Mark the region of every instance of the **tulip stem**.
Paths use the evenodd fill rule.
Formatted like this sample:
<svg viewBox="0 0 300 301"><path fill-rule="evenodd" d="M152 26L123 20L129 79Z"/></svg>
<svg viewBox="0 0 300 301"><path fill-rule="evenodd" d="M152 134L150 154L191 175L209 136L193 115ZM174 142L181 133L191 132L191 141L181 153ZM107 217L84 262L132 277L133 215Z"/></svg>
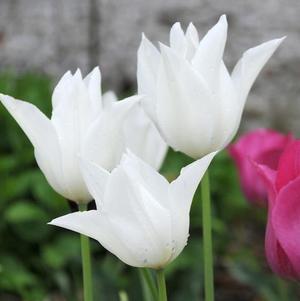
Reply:
<svg viewBox="0 0 300 301"><path fill-rule="evenodd" d="M163 269L160 269L156 271L157 277L158 295L158 301L167 301L167 294L165 278L164 271Z"/></svg>
<svg viewBox="0 0 300 301"><path fill-rule="evenodd" d="M83 280L84 300L85 301L91 301L93 300L93 296L92 275L91 261L90 248L90 242L88 237L84 235L80 234L81 244L81 252L82 262ZM86 211L87 209L87 205L80 205L79 207L80 211Z"/></svg>
<svg viewBox="0 0 300 301"><path fill-rule="evenodd" d="M212 226L211 205L210 192L209 175L207 170L201 182L202 209L203 239L203 250L204 258L203 262L204 266L204 287L205 301L214 301L214 285L213 262L212 237Z"/></svg>
<svg viewBox="0 0 300 301"><path fill-rule="evenodd" d="M280 299L282 301L288 301L289 299L288 289L287 284L285 281L286 280L280 279L282 278L277 277L278 287Z"/></svg>
<svg viewBox="0 0 300 301"><path fill-rule="evenodd" d="M156 285L151 272L149 269L145 268L139 268L140 278L141 276L142 285L144 293L144 298L145 300L149 300L156 301L157 299L157 290Z"/></svg>

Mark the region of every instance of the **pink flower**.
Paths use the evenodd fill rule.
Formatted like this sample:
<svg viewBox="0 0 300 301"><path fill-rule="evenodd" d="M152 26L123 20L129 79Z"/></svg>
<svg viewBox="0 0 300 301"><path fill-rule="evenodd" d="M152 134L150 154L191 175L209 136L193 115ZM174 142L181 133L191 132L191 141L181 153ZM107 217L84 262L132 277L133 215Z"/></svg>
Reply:
<svg viewBox="0 0 300 301"><path fill-rule="evenodd" d="M278 164L279 158L287 144L293 139L291 135L284 135L273 130L265 129L257 129L244 135L234 144L229 147L229 153L234 160L237 166L243 191L247 199L251 202L261 205L266 205L267 195L267 189L262 179L258 176L256 168L251 161L268 166L270 168L276 170Z"/></svg>
<svg viewBox="0 0 300 301"><path fill-rule="evenodd" d="M264 181L268 188L268 219L265 244L267 260L273 271L283 277L295 279L300 279L300 139L290 144L286 149L280 158L277 171L272 170L266 166L262 165L256 165L257 169L263 177Z"/></svg>

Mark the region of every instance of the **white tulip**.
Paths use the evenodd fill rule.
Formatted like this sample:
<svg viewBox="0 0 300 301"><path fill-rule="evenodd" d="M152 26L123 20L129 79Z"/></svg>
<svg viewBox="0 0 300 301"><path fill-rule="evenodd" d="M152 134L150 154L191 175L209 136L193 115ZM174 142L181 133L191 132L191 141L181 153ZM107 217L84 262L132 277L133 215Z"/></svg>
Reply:
<svg viewBox="0 0 300 301"><path fill-rule="evenodd" d="M200 42L197 31L192 23L188 27L185 34L181 28L180 23L175 23L170 32L170 47L160 44L160 53L156 48L144 35L138 52L138 66L137 73L139 94L147 95L143 104L145 109L160 131L167 143L176 150L181 151L194 158L198 158L208 153L225 147L234 136L238 128L247 96L257 75L279 45L283 39L276 39L247 50L239 61L230 75L222 59L227 35L227 24L226 17L222 16L219 21L204 37Z"/></svg>
<svg viewBox="0 0 300 301"><path fill-rule="evenodd" d="M64 75L57 85L53 93L52 100L53 109L51 119L47 118L40 110L30 103L15 99L9 96L0 94L0 99L3 104L19 124L33 145L37 162L52 188L66 198L79 203L86 203L92 199L83 178L79 163L79 155L85 157L110 170L118 164L122 154L127 148L131 148L131 143L134 152L147 159L159 169L166 147L164 143L159 141L160 137L152 138L145 126L130 129L136 135L126 142L128 128L127 121L127 116L138 104L140 97L135 96L116 102L110 93L101 98L101 76L99 68L95 68L84 80L79 70L73 75L69 71ZM149 149L148 145L154 143L158 149ZM143 118L139 115L136 120Z"/></svg>
<svg viewBox="0 0 300 301"><path fill-rule="evenodd" d="M128 265L138 267L163 268L180 254L187 242L189 234L189 213L194 193L199 183L215 153L210 154L182 169L180 176L170 183L154 169L133 154L129 152L122 157L121 164L110 173L99 166L87 161L82 161L82 168L86 182L92 195L96 199L97 210L73 213L54 219L50 224L58 226L78 232L97 240L100 244Z"/></svg>

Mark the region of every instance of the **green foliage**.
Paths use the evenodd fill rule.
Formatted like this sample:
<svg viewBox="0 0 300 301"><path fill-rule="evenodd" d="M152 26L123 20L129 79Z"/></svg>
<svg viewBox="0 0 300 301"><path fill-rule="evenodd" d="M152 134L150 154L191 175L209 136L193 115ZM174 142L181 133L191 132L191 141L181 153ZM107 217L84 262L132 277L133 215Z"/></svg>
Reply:
<svg viewBox="0 0 300 301"><path fill-rule="evenodd" d="M72 280L66 270L66 265L69 259L75 261L76 273L80 274L80 267L77 262L79 258L77 238L69 233L61 233L46 224L51 219L68 211L65 201L51 189L35 163L32 146L16 123L1 105L0 110L1 129L0 150L0 176L1 180L0 187L0 237L1 241L0 250L0 300L2 293L12 293L22 298L22 300L39 301L51 292L62 289L61 279L65 278L68 283L70 292ZM50 95L50 82L47 78L34 75L16 76L9 74L2 74L0 78L0 92L10 94L21 99L26 99L38 105L48 116L51 110Z"/></svg>
<svg viewBox="0 0 300 301"><path fill-rule="evenodd" d="M0 106L1 137L0 144L0 300L10 301L10 295L25 301L58 300L80 300L81 289L81 266L79 239L78 234L46 225L51 219L70 212L67 203L51 189L35 163L32 146L12 117ZM295 286L291 283L278 285L278 279L268 270L263 254L264 232L266 211L260 208L255 208L247 203L241 194L234 166L225 151L217 156L210 169L210 175L212 187L215 267L217 300L261 300L280 301L284 293L288 296L286 300L298 300ZM200 191L197 191L192 207L190 237L188 245L179 257L168 267L166 272L169 295L171 301L202 300L202 281L201 206ZM97 243L92 240L95 300L142 300L143 292L138 270L125 265L106 251ZM0 79L0 92L34 103L49 117L51 112L51 82L47 77L30 74L18 76L11 74L1 74ZM170 181L176 177L183 166L192 161L188 157L170 150L161 171ZM55 300L53 296L62 296Z"/></svg>

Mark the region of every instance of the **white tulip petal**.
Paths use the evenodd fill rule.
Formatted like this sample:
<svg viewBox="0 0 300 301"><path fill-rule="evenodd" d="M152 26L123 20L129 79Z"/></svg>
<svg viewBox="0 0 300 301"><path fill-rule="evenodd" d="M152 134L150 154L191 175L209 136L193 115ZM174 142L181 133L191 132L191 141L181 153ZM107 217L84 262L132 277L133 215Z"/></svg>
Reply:
<svg viewBox="0 0 300 301"><path fill-rule="evenodd" d="M171 49L162 45L162 67L159 73L157 93L157 116L160 130L167 143L176 150L179 150L195 158L199 158L209 152L207 148L211 144L212 136L215 124L215 112L219 112L218 104L200 74L196 72L186 60L180 57Z"/></svg>
<svg viewBox="0 0 300 301"><path fill-rule="evenodd" d="M83 79L81 71L78 67L76 71L76 73L75 71L73 78L74 76L75 80L80 81L84 80Z"/></svg>
<svg viewBox="0 0 300 301"><path fill-rule="evenodd" d="M17 122L23 130L29 139L32 144L36 147L41 147L45 141L41 141L41 137L45 137L49 133L51 137L55 134L53 128L49 119L36 107L32 104L27 102L15 99L11 96L0 94L0 99L2 103L9 112Z"/></svg>
<svg viewBox="0 0 300 301"><path fill-rule="evenodd" d="M165 244L170 241L171 229L171 223L169 214L167 209L162 206L155 198L153 194L144 187L137 177L133 183L126 170L125 171L122 165L113 170L106 188L103 207L103 211L109 213L110 220L118 227L119 236L128 247L136 253L136 255L144 266L153 266L165 261L169 260L170 255L167 248L165 248Z"/></svg>
<svg viewBox="0 0 300 301"><path fill-rule="evenodd" d="M52 105L54 109L61 101L62 101L66 98L67 98L70 92L72 87L71 83L72 81L72 77L73 77L70 71L69 71L65 73L59 81L54 89L52 96Z"/></svg>
<svg viewBox="0 0 300 301"><path fill-rule="evenodd" d="M122 157L121 164L122 167L133 182L138 182L142 184L153 196L161 205L167 208L168 206L167 200L168 198L168 186L169 184L167 180L152 167L128 150Z"/></svg>
<svg viewBox="0 0 300 301"><path fill-rule="evenodd" d="M186 32L186 36L187 40L188 40L196 47L198 46L199 42L199 37L198 32L196 28L193 23L190 23L187 28Z"/></svg>
<svg viewBox="0 0 300 301"><path fill-rule="evenodd" d="M202 40L201 40L197 50L193 59L192 60L192 65L200 72L207 82L210 88L214 91L218 85L218 76L225 46L226 41L227 37L227 28L228 26L225 14L223 15L215 26L211 29L208 32Z"/></svg>
<svg viewBox="0 0 300 301"><path fill-rule="evenodd" d="M246 99L251 88L256 78L263 67L284 39L285 38L275 39L264 43L260 45L250 49L246 51L236 65L232 73L232 79L238 92L239 98L242 105L245 103Z"/></svg>
<svg viewBox="0 0 300 301"><path fill-rule="evenodd" d="M156 47L148 40L144 34L143 34L141 43L138 50L137 67L137 74L138 94L147 96L142 101L143 106L146 112L150 117L154 121L156 117L155 106L156 101L155 94L157 83L157 74L160 62L160 54Z"/></svg>
<svg viewBox="0 0 300 301"><path fill-rule="evenodd" d="M101 86L101 73L99 67L95 67L84 79L84 83L86 84L89 95L89 100L96 110L100 108L101 106L101 93L102 95Z"/></svg>
<svg viewBox="0 0 300 301"><path fill-rule="evenodd" d="M130 149L132 152L149 164L157 170L159 170L162 164L166 154L167 150L167 145L162 138L153 123L145 113L141 106L136 106L128 115L126 120L124 124L124 132L126 144L126 148Z"/></svg>
<svg viewBox="0 0 300 301"><path fill-rule="evenodd" d="M137 196L135 190L130 182L128 176L121 166L119 165L111 172L110 176L105 188L103 207L103 212L112 212L116 215L120 215L120 218L131 220L136 220L135 213L128 209L134 202Z"/></svg>
<svg viewBox="0 0 300 301"><path fill-rule="evenodd" d="M176 251L174 254L175 258L182 250L185 246L187 242L189 234L189 213L194 194L199 184L211 161L217 152L209 154L187 166L181 170L180 176L170 184L169 189L170 205L171 203L172 230L174 234L173 238L177 245Z"/></svg>
<svg viewBox="0 0 300 301"><path fill-rule="evenodd" d="M73 201L76 196L77 200L89 200L91 197L87 189L80 171L78 155L80 155L83 142L87 131L90 126L91 120L95 120L98 111L90 108L91 103L88 103L89 99L89 96L87 88L82 79L79 69L72 78L72 87L68 96L64 99L53 109L51 121L57 133L62 151L62 163L64 174L68 175L65 180L66 189L69 191L70 197Z"/></svg>
<svg viewBox="0 0 300 301"><path fill-rule="evenodd" d="M138 94L151 94L154 89L155 89L156 85L157 71L160 61L160 56L159 52L155 46L148 40L143 33L141 43L138 50L137 72L138 86Z"/></svg>
<svg viewBox="0 0 300 301"><path fill-rule="evenodd" d="M74 135L79 137L75 140L80 140L84 134L91 120L98 111L90 109L89 105L93 105L87 101L89 101L89 93L86 85L84 83L79 69L72 78L69 84L68 88L68 92L65 96L53 110L51 120L55 127L58 133L62 139L69 139L74 140Z"/></svg>
<svg viewBox="0 0 300 301"><path fill-rule="evenodd" d="M170 47L183 57L185 56L187 48L187 43L185 35L181 27L181 23L177 22L171 27L170 34Z"/></svg>
<svg viewBox="0 0 300 301"><path fill-rule="evenodd" d="M120 233L118 227L115 226L113 222L111 222L107 215L107 214L92 210L91 211L81 212L72 213L52 220L49 224L57 226L71 230L82 234L92 238L98 241L105 248L118 257L123 261L130 265L135 266L139 266L140 262L136 258L135 254L132 253L127 247L127 246L120 237Z"/></svg>
<svg viewBox="0 0 300 301"><path fill-rule="evenodd" d="M172 239L171 218L169 209L164 207L146 187L142 185L137 185L137 190L138 202L135 203L133 208L139 220L141 232L141 237L144 237L146 248L150 248L149 242L152 242L151 255L148 251L145 255L146 266L154 268L160 268L165 266L171 260L173 255L172 244ZM137 246L139 243L137 240Z"/></svg>
<svg viewBox="0 0 300 301"><path fill-rule="evenodd" d="M47 179L50 185L59 193L65 195L64 182L64 176L62 172L61 161L61 155L57 136L55 130L50 121L38 108L31 104L6 95L0 94L0 99L2 103L9 112L18 123L33 145L35 149L35 153L37 162Z"/></svg>
<svg viewBox="0 0 300 301"><path fill-rule="evenodd" d="M81 158L80 165L82 174L83 174L84 179L89 191L96 203L97 208L99 211L102 207L104 196L105 191L109 176L109 172L100 166L90 161L86 160L83 158Z"/></svg>
<svg viewBox="0 0 300 301"><path fill-rule="evenodd" d="M195 161L182 169L180 173L179 177L172 182L169 187L170 198L174 201L174 207L178 213L185 212L190 210L191 205L193 197L198 186L210 163L214 157L218 152L213 152Z"/></svg>
<svg viewBox="0 0 300 301"><path fill-rule="evenodd" d="M113 105L118 101L118 99L115 93L116 92L110 91L105 92L102 96L102 103L104 108L108 108Z"/></svg>
<svg viewBox="0 0 300 301"><path fill-rule="evenodd" d="M199 38L197 30L193 24L194 23L190 23L187 29L186 34L187 49L186 54L186 59L190 61L194 56L197 48L199 44Z"/></svg>
<svg viewBox="0 0 300 301"><path fill-rule="evenodd" d="M239 126L243 107L240 102L234 85L232 80L226 67L222 60L219 77L219 89L218 93L219 103L219 109L222 113L218 119L218 125L216 128L214 135L215 139L212 145L212 149L219 149L225 147L231 140L233 136L236 132Z"/></svg>
<svg viewBox="0 0 300 301"><path fill-rule="evenodd" d="M125 142L122 133L123 124L129 112L137 103L142 98L138 96L133 96L118 102L106 110L102 112L100 116L88 130L83 145L82 153L83 157L110 171L117 165L125 148ZM96 140L95 137L99 137Z"/></svg>

